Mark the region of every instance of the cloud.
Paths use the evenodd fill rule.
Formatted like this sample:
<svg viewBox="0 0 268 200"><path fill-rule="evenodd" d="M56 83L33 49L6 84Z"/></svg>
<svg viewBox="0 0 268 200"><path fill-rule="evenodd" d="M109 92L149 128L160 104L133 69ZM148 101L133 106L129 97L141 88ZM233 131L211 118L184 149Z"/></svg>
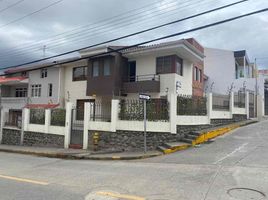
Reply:
<svg viewBox="0 0 268 200"><path fill-rule="evenodd" d="M187 1L169 0L137 0L133 1L129 0L80 0L72 1L64 0L63 2L44 11L23 20L0 29L0 66L7 66L21 63L25 61L30 61L43 56L42 48L45 44L47 47L46 51L47 55L53 55L77 48L83 47L144 29L213 8L233 2L235 0L220 0L216 3L209 0L191 0ZM247 49L251 59L262 57L267 57L265 48L268 44L267 32L268 14L263 13L223 25L181 36L170 39L171 40L189 37L195 37L198 41L205 46L232 50ZM268 6L267 0L260 0L258 1L250 1L219 12L200 17L174 25L116 42L113 44L132 44L174 33L248 12L266 7ZM28 0L0 14L0 26L10 21L47 5L55 1L55 0L42 1ZM0 1L0 7L5 7L17 0ZM268 60L261 60L262 67L268 66ZM57 37L51 37L58 34L62 34ZM70 31L68 35L63 33ZM52 38L50 40L43 40L48 38Z"/></svg>

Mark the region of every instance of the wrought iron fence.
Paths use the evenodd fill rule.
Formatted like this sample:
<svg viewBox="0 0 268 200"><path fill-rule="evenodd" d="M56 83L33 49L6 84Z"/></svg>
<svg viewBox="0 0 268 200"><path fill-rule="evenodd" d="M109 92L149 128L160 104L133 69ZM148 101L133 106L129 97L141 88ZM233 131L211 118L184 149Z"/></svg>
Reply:
<svg viewBox="0 0 268 200"><path fill-rule="evenodd" d="M45 124L45 110L43 109L30 109L30 123L33 124L43 124L41 125Z"/></svg>
<svg viewBox="0 0 268 200"><path fill-rule="evenodd" d="M246 96L244 92L238 92L234 93L234 107L243 108L245 108L245 96Z"/></svg>
<svg viewBox="0 0 268 200"><path fill-rule="evenodd" d="M144 105L142 100L132 99L122 99L120 102L120 107L119 118L122 120L130 120L136 121L134 120L140 121L144 119ZM147 120L150 121L168 121L169 119L169 105L167 99L152 99L146 103L146 112Z"/></svg>
<svg viewBox="0 0 268 200"><path fill-rule="evenodd" d="M177 98L177 115L188 115L192 116L196 115L200 115L202 116L207 115L207 101L206 97L199 96L183 95L179 95Z"/></svg>
<svg viewBox="0 0 268 200"><path fill-rule="evenodd" d="M52 109L51 112L51 123L49 123L53 126L65 126L66 110L64 109Z"/></svg>
<svg viewBox="0 0 268 200"><path fill-rule="evenodd" d="M230 96L228 95L217 94L213 94L212 99L212 106L213 110L226 110L226 111L230 109Z"/></svg>
<svg viewBox="0 0 268 200"><path fill-rule="evenodd" d="M99 101L91 102L90 105L91 108L90 121L103 121L110 122L111 120L111 100L101 100Z"/></svg>

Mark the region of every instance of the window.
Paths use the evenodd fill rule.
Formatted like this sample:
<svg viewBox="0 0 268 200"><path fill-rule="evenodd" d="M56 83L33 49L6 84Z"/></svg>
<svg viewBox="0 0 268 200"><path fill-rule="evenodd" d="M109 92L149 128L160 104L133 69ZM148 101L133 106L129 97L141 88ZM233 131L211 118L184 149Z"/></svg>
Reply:
<svg viewBox="0 0 268 200"><path fill-rule="evenodd" d="M199 81L199 71L197 67L194 67L194 79L195 81Z"/></svg>
<svg viewBox="0 0 268 200"><path fill-rule="evenodd" d="M109 59L105 59L104 62L104 74L102 75L107 76L111 75L110 62L110 60Z"/></svg>
<svg viewBox="0 0 268 200"><path fill-rule="evenodd" d="M203 70L199 69L199 81L202 82L202 71Z"/></svg>
<svg viewBox="0 0 268 200"><path fill-rule="evenodd" d="M15 91L15 96L18 97L27 97L27 88L16 88Z"/></svg>
<svg viewBox="0 0 268 200"><path fill-rule="evenodd" d="M51 97L52 97L53 86L50 82L48 85L48 96Z"/></svg>
<svg viewBox="0 0 268 200"><path fill-rule="evenodd" d="M92 73L93 77L98 77L99 75L99 62L98 61L94 61L93 64L93 72Z"/></svg>
<svg viewBox="0 0 268 200"><path fill-rule="evenodd" d="M23 72L21 72L21 76L26 77L27 76L27 72L25 71Z"/></svg>
<svg viewBox="0 0 268 200"><path fill-rule="evenodd" d="M183 76L183 63L182 65L183 62L181 58L177 57L176 58L176 73L182 76Z"/></svg>
<svg viewBox="0 0 268 200"><path fill-rule="evenodd" d="M43 69L41 69L41 78L43 78L47 77L47 69L45 68Z"/></svg>
<svg viewBox="0 0 268 200"><path fill-rule="evenodd" d="M34 97L41 97L41 84L37 84L35 85L31 85L31 96Z"/></svg>
<svg viewBox="0 0 268 200"><path fill-rule="evenodd" d="M171 73L172 71L172 57L174 56L165 56L161 57L157 57L156 60L156 68L157 68L156 70L157 74L166 73Z"/></svg>
<svg viewBox="0 0 268 200"><path fill-rule="evenodd" d="M73 68L73 81L79 81L86 80L87 74L87 67L85 66L81 66Z"/></svg>

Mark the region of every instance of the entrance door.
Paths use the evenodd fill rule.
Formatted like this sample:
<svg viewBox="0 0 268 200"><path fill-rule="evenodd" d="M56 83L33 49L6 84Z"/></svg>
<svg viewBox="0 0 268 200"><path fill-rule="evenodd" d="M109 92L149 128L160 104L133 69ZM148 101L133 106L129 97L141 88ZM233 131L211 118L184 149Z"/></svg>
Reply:
<svg viewBox="0 0 268 200"><path fill-rule="evenodd" d="M255 97L254 93L251 93L250 91L249 96L249 118L254 118L255 116Z"/></svg>

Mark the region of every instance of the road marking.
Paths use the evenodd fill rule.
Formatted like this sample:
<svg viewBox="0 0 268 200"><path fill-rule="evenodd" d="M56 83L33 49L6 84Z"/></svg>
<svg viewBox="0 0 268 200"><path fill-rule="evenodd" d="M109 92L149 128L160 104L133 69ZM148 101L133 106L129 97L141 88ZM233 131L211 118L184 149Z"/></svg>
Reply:
<svg viewBox="0 0 268 200"><path fill-rule="evenodd" d="M145 200L145 198L136 196L121 194L119 194L111 192L106 192L100 191L95 194L102 196L107 196L115 198L118 198L124 200Z"/></svg>
<svg viewBox="0 0 268 200"><path fill-rule="evenodd" d="M34 184L43 185L47 185L50 183L38 181L27 179L15 177L10 176L0 175L0 178L11 180L22 182L30 183Z"/></svg>
<svg viewBox="0 0 268 200"><path fill-rule="evenodd" d="M214 164L217 164L222 161L231 156L242 149L243 148L247 145L249 144L247 143L242 144L240 147L239 147L234 150L234 151L230 153L218 160L219 161L214 162Z"/></svg>

